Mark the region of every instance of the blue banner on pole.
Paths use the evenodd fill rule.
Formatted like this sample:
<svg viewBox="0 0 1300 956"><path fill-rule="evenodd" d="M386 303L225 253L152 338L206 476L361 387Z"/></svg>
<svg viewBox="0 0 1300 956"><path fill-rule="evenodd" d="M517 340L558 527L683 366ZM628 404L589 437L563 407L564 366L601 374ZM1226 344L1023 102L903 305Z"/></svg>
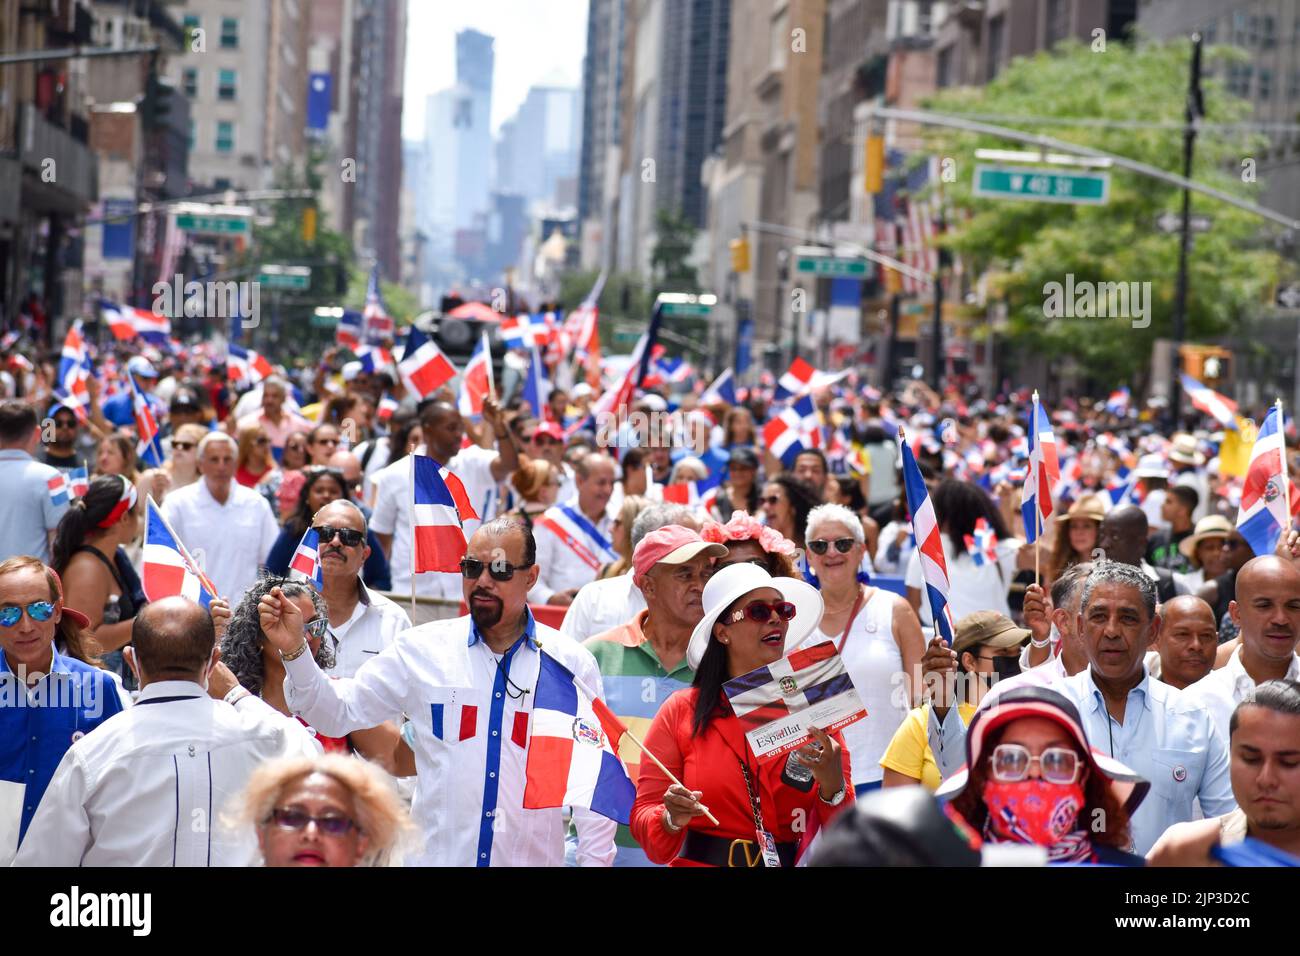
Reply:
<svg viewBox="0 0 1300 956"><path fill-rule="evenodd" d="M327 128L329 115L332 108L332 75L327 72L312 72L309 77L307 101L307 120L306 129L314 131L323 131Z"/></svg>
<svg viewBox="0 0 1300 956"><path fill-rule="evenodd" d="M101 254L103 259L134 259L135 220L136 204L133 199L125 198L114 199L110 198L103 200L102 250Z"/></svg>
<svg viewBox="0 0 1300 956"><path fill-rule="evenodd" d="M741 319L738 326L736 353L734 366L736 375L741 376L745 374L752 362L752 353L754 326L753 319Z"/></svg>

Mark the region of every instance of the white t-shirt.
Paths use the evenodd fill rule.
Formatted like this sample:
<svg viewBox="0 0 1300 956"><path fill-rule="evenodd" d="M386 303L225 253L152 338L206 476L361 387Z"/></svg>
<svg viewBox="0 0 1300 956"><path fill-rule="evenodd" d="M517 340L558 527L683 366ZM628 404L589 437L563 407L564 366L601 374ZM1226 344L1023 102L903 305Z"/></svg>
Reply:
<svg viewBox="0 0 1300 956"><path fill-rule="evenodd" d="M1007 592L1016 573L1017 554L1022 542L1014 537L997 543L998 561L978 566L964 548L959 551L954 548L946 533L941 533L950 586L948 601L949 610L954 621L974 611L991 610L1010 617L1010 608L1007 599ZM909 559L905 576L905 585L922 591L920 617L923 626L933 626L933 620L926 593L919 552L914 550Z"/></svg>

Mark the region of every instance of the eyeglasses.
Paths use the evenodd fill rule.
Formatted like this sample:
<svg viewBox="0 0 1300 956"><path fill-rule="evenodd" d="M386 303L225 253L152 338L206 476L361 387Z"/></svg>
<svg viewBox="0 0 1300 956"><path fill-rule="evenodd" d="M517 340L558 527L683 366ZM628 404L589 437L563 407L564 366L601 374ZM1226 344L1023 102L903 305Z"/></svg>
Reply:
<svg viewBox="0 0 1300 956"><path fill-rule="evenodd" d="M56 429L62 428L65 429L72 429L76 427L76 423L75 420L61 420L56 418L54 422Z"/></svg>
<svg viewBox="0 0 1300 956"><path fill-rule="evenodd" d="M816 539L808 542L808 547L814 554L823 555L827 553L832 542L822 539ZM848 553L856 543L856 539L851 537L835 539L833 543L835 548L839 553L844 554Z"/></svg>
<svg viewBox="0 0 1300 956"><path fill-rule="evenodd" d="M304 631L311 637L319 640L327 633L329 626L329 622L328 618L316 618L304 624Z"/></svg>
<svg viewBox="0 0 1300 956"><path fill-rule="evenodd" d="M275 808L271 815L271 821L281 828L296 831L305 829L309 824L314 823L322 834L333 837L342 837L348 835L353 829L360 829L349 817L339 816L316 817L299 810L284 808Z"/></svg>
<svg viewBox="0 0 1300 956"><path fill-rule="evenodd" d="M192 450L196 447L196 443L190 442L183 442L173 441L172 446L173 450L188 451Z"/></svg>
<svg viewBox="0 0 1300 956"><path fill-rule="evenodd" d="M306 447L300 444L290 444L285 447L286 452L305 453Z"/></svg>
<svg viewBox="0 0 1300 956"><path fill-rule="evenodd" d="M464 578L468 580L477 580L482 574L485 568L489 570L491 578L502 583L512 580L515 572L532 568L532 564L511 565L507 562L501 561L484 562L477 559L463 558L460 563L460 569Z"/></svg>
<svg viewBox="0 0 1300 956"><path fill-rule="evenodd" d="M779 504L783 499L779 496L768 496L760 498L760 503L770 505L774 505Z"/></svg>
<svg viewBox="0 0 1300 956"><path fill-rule="evenodd" d="M37 601L26 605L26 611L29 617L35 622L42 623L48 621L53 617L56 607L54 603L47 601ZM7 628L13 627L22 619L24 607L12 605L0 608L0 626Z"/></svg>
<svg viewBox="0 0 1300 956"><path fill-rule="evenodd" d="M729 623L735 623L747 618L756 622L765 623L770 620L771 615L775 612L781 621L788 622L796 616L797 608L793 603L784 601L772 602L754 601L744 608L733 611L729 618Z"/></svg>
<svg viewBox="0 0 1300 956"><path fill-rule="evenodd" d="M316 444L338 445L341 441L337 438L319 438L313 442Z"/></svg>
<svg viewBox="0 0 1300 956"><path fill-rule="evenodd" d="M313 529L318 533L320 542L327 544L333 541L336 535L344 547L356 547L364 541L364 535L360 532L353 529L337 528L328 526L317 526Z"/></svg>
<svg viewBox="0 0 1300 956"><path fill-rule="evenodd" d="M1049 747L1037 756L1031 755L1027 748L1018 744L1007 743L998 745L994 750L991 759L991 770L995 779L1004 782L1016 782L1026 779L1032 765L1037 762L1043 779L1051 783L1070 784L1076 782L1081 766L1079 755L1074 749L1066 747Z"/></svg>

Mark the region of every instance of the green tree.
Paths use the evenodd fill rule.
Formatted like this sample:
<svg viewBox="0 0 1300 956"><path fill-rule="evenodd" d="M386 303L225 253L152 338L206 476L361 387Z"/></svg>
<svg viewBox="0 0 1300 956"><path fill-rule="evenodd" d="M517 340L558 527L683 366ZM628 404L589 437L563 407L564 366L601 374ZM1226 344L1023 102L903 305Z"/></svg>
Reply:
<svg viewBox="0 0 1300 956"><path fill-rule="evenodd" d="M976 148L1010 148L1012 144L995 137L945 130L926 134L939 157L954 160L958 181L941 185L951 209L970 211L951 215L945 245L961 255L970 274L990 273L992 291L1007 302L1011 341L1024 352L1073 357L1096 381L1112 382L1144 375L1154 339L1171 336L1180 237L1160 232L1154 223L1162 212L1181 210L1181 189L1124 170L1112 169L1109 202L1098 206L978 199L971 192ZM945 90L925 104L942 113L1182 123L1191 43L1170 43L1108 44L1102 53L1074 41L1013 63L986 87ZM1193 193L1192 212L1213 218L1213 229L1196 237L1189 259L1187 338L1191 341L1222 337L1255 311L1277 274L1278 258L1266 248L1266 221L1227 204ZM1123 318L1046 319L1045 285L1064 281L1068 273L1078 282L1150 282L1150 327L1136 328ZM993 121L1118 154L1173 172L1182 172L1182 135L1180 127L1128 128L1035 124L1026 122ZM1258 202L1261 184L1241 181L1242 158L1260 155L1261 142L1234 132L1201 130L1191 178ZM1207 123L1236 123L1248 118L1249 104L1228 94L1217 76L1203 77ZM1227 63L1245 56L1238 51L1217 47L1206 51L1204 69L1222 74Z"/></svg>
<svg viewBox="0 0 1300 956"><path fill-rule="evenodd" d="M688 262L698 229L678 211L660 208L656 214L656 242L650 259L657 292L698 292L698 279L695 268Z"/></svg>

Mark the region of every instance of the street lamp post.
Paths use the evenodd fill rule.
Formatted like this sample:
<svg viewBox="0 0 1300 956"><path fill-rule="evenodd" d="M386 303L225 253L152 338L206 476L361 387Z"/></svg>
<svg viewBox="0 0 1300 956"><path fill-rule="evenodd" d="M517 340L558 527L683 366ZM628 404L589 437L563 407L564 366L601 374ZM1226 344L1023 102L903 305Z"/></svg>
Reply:
<svg viewBox="0 0 1300 956"><path fill-rule="evenodd" d="M1172 325L1173 350L1169 408L1176 428L1181 416L1181 391L1179 349L1186 335L1188 263L1192 235L1190 219L1190 190L1184 187L1182 197L1179 267ZM1185 122L1183 142L1183 178L1190 180L1197 132L1197 120L1205 114L1200 79L1202 40L1200 33L1192 35L1192 53L1185 111Z"/></svg>

